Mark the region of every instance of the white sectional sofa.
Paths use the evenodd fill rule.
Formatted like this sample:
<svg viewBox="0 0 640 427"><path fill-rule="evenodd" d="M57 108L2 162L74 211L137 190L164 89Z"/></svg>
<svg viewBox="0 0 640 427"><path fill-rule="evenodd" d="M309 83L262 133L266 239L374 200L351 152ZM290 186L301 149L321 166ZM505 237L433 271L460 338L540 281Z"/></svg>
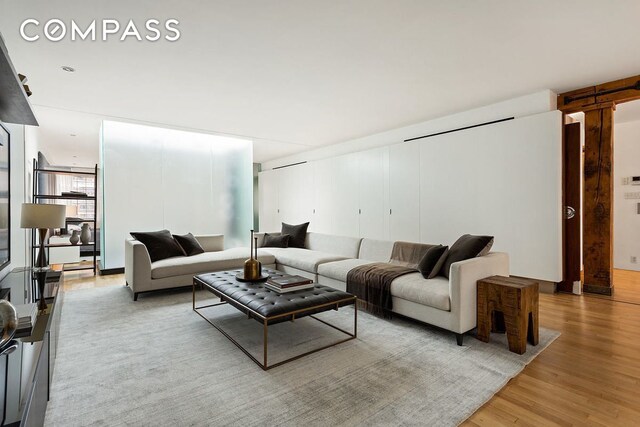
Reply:
<svg viewBox="0 0 640 427"><path fill-rule="evenodd" d="M167 258L152 263L146 247L138 241L132 238L125 240L125 277L127 284L132 289L134 301L138 299L138 294L158 290L192 285L194 275L202 273L242 268L245 262L250 256L250 248L238 248L224 249L224 235L204 235L194 236L205 252L197 255ZM275 268L275 257L262 249L258 249L258 259L264 267Z"/></svg>
<svg viewBox="0 0 640 427"><path fill-rule="evenodd" d="M477 307L476 283L480 279L495 275L509 276L509 261L507 253L491 252L487 255L451 264L449 279L439 276L432 279L424 279L419 271L399 277L392 282L390 291L392 298L393 312L408 317L446 329L455 333L461 346L463 334L476 327ZM277 270L312 278L320 284L346 291L346 280L349 270L358 266L375 262L389 262L395 242L329 235L309 232L306 239L306 249L292 248L262 248L275 256ZM259 245L261 245L263 234L259 234ZM275 236L280 233L268 233Z"/></svg>
<svg viewBox="0 0 640 427"><path fill-rule="evenodd" d="M456 334L458 345L462 344L463 334L476 327L477 297L477 280L495 275L509 276L509 261L507 253L491 252L486 255L451 264L449 279L440 276L425 280L419 272L407 274L397 278L391 283L392 312L446 329ZM310 232L306 237L305 248L259 248L258 259L264 266L310 278L323 285L345 290L347 274L353 267L376 262L389 262L395 242L330 235ZM134 294L135 301L139 293L168 288L191 285L194 274L240 268L249 256L249 248L223 249L224 239L222 235L195 236L206 252L195 256L170 258L151 263L146 247L135 239L128 239L125 243L125 277ZM264 234L258 233L258 246L262 245ZM280 233L268 233L275 236Z"/></svg>

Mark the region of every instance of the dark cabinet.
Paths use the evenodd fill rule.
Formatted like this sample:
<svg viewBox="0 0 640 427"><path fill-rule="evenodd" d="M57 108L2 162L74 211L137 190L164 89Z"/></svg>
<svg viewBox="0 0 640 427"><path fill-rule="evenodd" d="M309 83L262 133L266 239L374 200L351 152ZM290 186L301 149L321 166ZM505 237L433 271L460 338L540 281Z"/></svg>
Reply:
<svg viewBox="0 0 640 427"><path fill-rule="evenodd" d="M5 385L4 416L3 426L43 426L54 366L62 301L62 275L58 272L50 272L47 276L44 294L48 309L38 313L36 322L30 336L17 338L17 349L0 360L0 364L6 363L6 374L3 384ZM11 300L13 304L29 303L37 301L40 295L32 273L29 269L16 269L0 282L0 286L11 289Z"/></svg>

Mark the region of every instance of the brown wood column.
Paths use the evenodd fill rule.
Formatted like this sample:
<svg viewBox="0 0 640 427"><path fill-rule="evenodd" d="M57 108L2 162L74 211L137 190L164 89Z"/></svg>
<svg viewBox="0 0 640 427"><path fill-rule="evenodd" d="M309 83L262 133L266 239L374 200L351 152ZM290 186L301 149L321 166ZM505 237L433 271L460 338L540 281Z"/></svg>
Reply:
<svg viewBox="0 0 640 427"><path fill-rule="evenodd" d="M585 111L585 134L583 222L584 233L583 238L584 292L612 295L613 218L613 116L614 106L613 104Z"/></svg>

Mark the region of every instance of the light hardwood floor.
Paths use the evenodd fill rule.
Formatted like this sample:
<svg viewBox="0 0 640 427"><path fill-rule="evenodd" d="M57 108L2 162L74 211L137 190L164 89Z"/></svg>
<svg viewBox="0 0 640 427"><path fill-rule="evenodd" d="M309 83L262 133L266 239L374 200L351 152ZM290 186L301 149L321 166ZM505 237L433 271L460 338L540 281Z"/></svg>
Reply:
<svg viewBox="0 0 640 427"><path fill-rule="evenodd" d="M640 273L620 270L614 273L614 297L585 295L579 296L566 294L540 294L540 323L542 327L558 330L563 334L518 375L462 425L469 426L493 426L508 425L537 426L557 425L564 426L629 426L640 425L640 314ZM65 273L65 291L102 286L125 286L124 275L92 277L85 272Z"/></svg>

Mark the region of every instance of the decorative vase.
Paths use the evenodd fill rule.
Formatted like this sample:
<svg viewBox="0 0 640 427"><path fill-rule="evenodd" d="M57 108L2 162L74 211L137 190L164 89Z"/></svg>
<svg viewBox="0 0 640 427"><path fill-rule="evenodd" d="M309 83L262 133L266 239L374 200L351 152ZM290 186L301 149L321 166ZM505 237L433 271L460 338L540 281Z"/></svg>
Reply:
<svg viewBox="0 0 640 427"><path fill-rule="evenodd" d="M88 223L83 223L80 236L80 241L81 239L82 244L87 245L91 242L91 232Z"/></svg>
<svg viewBox="0 0 640 427"><path fill-rule="evenodd" d="M16 331L18 324L18 317L15 308L9 301L2 299L0 302L0 326L1 324L0 348L4 347L6 343L10 341L13 337Z"/></svg>
<svg viewBox="0 0 640 427"><path fill-rule="evenodd" d="M77 245L80 239L79 232L78 230L73 230L72 233L71 238L70 236L69 240L72 244L73 245Z"/></svg>
<svg viewBox="0 0 640 427"><path fill-rule="evenodd" d="M250 259L246 260L244 264L244 278L249 281L259 279L261 275L261 267L259 262L254 257L254 230L251 230L251 240ZM256 241L256 247L257 245L257 239ZM256 249L256 255L257 253L257 247Z"/></svg>

